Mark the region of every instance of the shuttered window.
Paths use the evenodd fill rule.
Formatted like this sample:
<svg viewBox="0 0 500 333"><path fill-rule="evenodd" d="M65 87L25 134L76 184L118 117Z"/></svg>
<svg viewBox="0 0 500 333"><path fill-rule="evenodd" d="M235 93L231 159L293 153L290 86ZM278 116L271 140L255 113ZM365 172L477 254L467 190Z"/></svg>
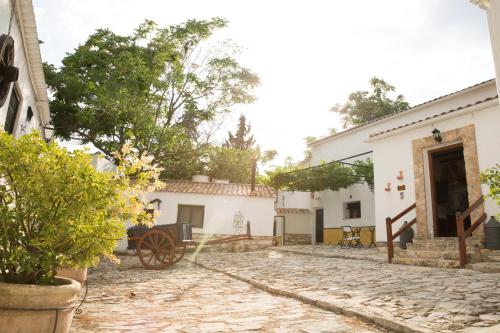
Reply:
<svg viewBox="0 0 500 333"><path fill-rule="evenodd" d="M178 205L178 209L177 222L182 223L190 224L194 227L202 228L204 219L204 206L186 205Z"/></svg>
<svg viewBox="0 0 500 333"><path fill-rule="evenodd" d="M4 126L4 130L10 134L12 134L14 130L14 127L20 101L15 88L12 89L12 90L7 112L6 118Z"/></svg>

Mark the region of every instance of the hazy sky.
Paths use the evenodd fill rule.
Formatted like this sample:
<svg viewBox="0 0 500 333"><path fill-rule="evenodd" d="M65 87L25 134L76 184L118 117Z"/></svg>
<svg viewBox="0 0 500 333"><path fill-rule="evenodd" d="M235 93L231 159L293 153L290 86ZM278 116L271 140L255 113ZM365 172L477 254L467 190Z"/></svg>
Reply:
<svg viewBox="0 0 500 333"><path fill-rule="evenodd" d="M341 126L338 118L327 110L333 105L344 102L350 92L368 88L368 80L373 76L381 77L393 85L413 105L494 77L494 69L485 13L467 0L393 0L321 1L317 0L287 1L184 0L178 1L143 0L139 1L111 0L34 0L39 36L44 43L41 47L43 60L58 65L66 52L70 52L97 28L107 27L117 33L128 34L147 17L162 25L179 23L191 18L202 19L219 16L230 20L229 27L217 34L216 39L230 38L245 49L238 61L260 75L261 85L255 92L258 99L255 104L235 107L233 116L226 124L226 129L233 129L240 113L244 112L251 123L257 141L265 149L278 149L280 162L289 154L299 160L305 147L304 136L321 136L327 134L329 128Z"/></svg>

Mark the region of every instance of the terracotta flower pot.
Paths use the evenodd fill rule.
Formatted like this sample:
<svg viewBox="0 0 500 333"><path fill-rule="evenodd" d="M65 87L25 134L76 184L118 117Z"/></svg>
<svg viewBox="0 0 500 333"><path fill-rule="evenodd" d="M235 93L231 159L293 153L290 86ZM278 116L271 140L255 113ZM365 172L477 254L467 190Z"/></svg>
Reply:
<svg viewBox="0 0 500 333"><path fill-rule="evenodd" d="M80 283L71 279L57 278L58 285L54 286L50 286L17 284L0 282L0 332L33 333L40 333L51 332L64 333L68 332L71 324L75 307L80 289Z"/></svg>
<svg viewBox="0 0 500 333"><path fill-rule="evenodd" d="M87 268L77 269L79 268L61 268L57 270L57 274L55 274L59 277L72 279L77 281L81 284L83 285L83 282L86 280L87 276Z"/></svg>

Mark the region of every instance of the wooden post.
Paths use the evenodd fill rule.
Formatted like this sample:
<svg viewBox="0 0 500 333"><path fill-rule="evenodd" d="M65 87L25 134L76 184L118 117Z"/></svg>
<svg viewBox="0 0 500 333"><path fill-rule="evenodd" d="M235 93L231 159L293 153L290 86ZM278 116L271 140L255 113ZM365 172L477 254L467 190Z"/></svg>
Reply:
<svg viewBox="0 0 500 333"><path fill-rule="evenodd" d="M467 263L466 242L465 243L464 227L463 218L461 214L462 213L457 213L456 215L456 219L457 235L459 248L460 268L464 268Z"/></svg>
<svg viewBox="0 0 500 333"><path fill-rule="evenodd" d="M251 221L247 221L247 231L246 229L247 233L247 236L250 237L251 237L250 222Z"/></svg>
<svg viewBox="0 0 500 333"><path fill-rule="evenodd" d="M392 221L390 217L387 217L386 220L387 240L388 261L390 263L392 263L392 261L394 254L393 244L392 231Z"/></svg>

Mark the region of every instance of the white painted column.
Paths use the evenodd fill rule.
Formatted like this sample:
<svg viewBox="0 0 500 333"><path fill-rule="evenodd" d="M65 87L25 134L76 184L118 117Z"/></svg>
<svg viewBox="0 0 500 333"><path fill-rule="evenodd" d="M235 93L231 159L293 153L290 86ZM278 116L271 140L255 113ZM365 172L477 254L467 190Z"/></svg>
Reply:
<svg viewBox="0 0 500 333"><path fill-rule="evenodd" d="M496 76L497 86L497 90L500 96L500 0L470 0L470 2L477 5L482 9L486 11L488 20L489 31L492 48L493 57L494 59Z"/></svg>

